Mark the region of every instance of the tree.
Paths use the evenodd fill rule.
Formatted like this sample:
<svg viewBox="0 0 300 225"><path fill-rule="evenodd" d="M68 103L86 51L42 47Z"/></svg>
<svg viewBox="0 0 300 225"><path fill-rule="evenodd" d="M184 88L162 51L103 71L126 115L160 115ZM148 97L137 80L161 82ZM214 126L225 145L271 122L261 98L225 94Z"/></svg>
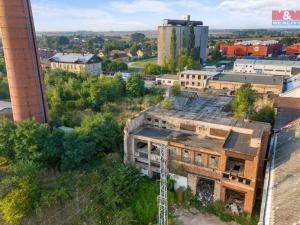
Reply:
<svg viewBox="0 0 300 225"><path fill-rule="evenodd" d="M12 161L14 157L14 143L15 131L15 127L12 121L6 118L2 118L1 120L0 118L0 158L4 158L7 161Z"/></svg>
<svg viewBox="0 0 300 225"><path fill-rule="evenodd" d="M8 82L6 77L1 77L0 75L0 99L9 99L10 97L9 89L8 84Z"/></svg>
<svg viewBox="0 0 300 225"><path fill-rule="evenodd" d="M170 57L168 65L169 70L173 73L177 72L176 71L176 56L177 44L176 29L174 28L173 27L171 36L170 53Z"/></svg>
<svg viewBox="0 0 300 225"><path fill-rule="evenodd" d="M121 129L117 122L114 120L111 114L107 113L102 114L98 113L98 114L91 116L85 118L82 122L80 126L77 130L81 135L84 135L90 137L95 142L97 151L103 151L110 152L116 150L119 145L121 142Z"/></svg>
<svg viewBox="0 0 300 225"><path fill-rule="evenodd" d="M177 80L175 83L174 81L173 90L173 94L176 96L180 95L181 91L181 86L179 82Z"/></svg>
<svg viewBox="0 0 300 225"><path fill-rule="evenodd" d="M181 48L180 51L179 57L178 68L179 71L183 71L187 65L188 63L188 59L187 52L185 48Z"/></svg>
<svg viewBox="0 0 300 225"><path fill-rule="evenodd" d="M143 43L144 42L146 37L145 34L141 33L132 33L130 36L130 40L133 42L139 43Z"/></svg>
<svg viewBox="0 0 300 225"><path fill-rule="evenodd" d="M212 57L211 55L213 61L219 60L222 56L222 55L220 51L220 45L218 42L214 47L213 51L212 52Z"/></svg>
<svg viewBox="0 0 300 225"><path fill-rule="evenodd" d="M256 99L256 93L252 88L251 84L247 83L244 83L236 92L236 94L232 102L231 101L231 106L235 117L239 118L246 115L247 116L251 115L252 111L253 111L254 103Z"/></svg>
<svg viewBox="0 0 300 225"><path fill-rule="evenodd" d="M140 77L138 74L133 74L129 76L126 82L126 91L129 96L134 97L138 97L144 95L145 90L145 86L144 82Z"/></svg>
<svg viewBox="0 0 300 225"><path fill-rule="evenodd" d="M194 59L195 55L195 37L194 26L190 26L189 44L188 51L188 56L191 56L193 59L194 61L195 57Z"/></svg>
<svg viewBox="0 0 300 225"><path fill-rule="evenodd" d="M164 73L168 72L167 71L164 67L157 65L153 63L146 63L144 66L144 67L141 72L144 74L158 75Z"/></svg>
<svg viewBox="0 0 300 225"><path fill-rule="evenodd" d="M193 56L189 56L187 60L187 68L190 69L194 69L194 61L192 57Z"/></svg>
<svg viewBox="0 0 300 225"><path fill-rule="evenodd" d="M96 143L93 139L92 137L84 136L86 135L82 135L79 133L74 131L72 132L68 132L64 135L63 144L63 149L61 161L61 169L64 170L69 170L77 168L83 164L88 162L92 160L96 153Z"/></svg>
<svg viewBox="0 0 300 225"><path fill-rule="evenodd" d="M60 46L68 45L70 42L69 38L65 36L59 36L57 37L56 38L56 43L59 47Z"/></svg>
<svg viewBox="0 0 300 225"><path fill-rule="evenodd" d="M130 51L133 52L137 52L140 48L138 44L135 43L134 42L130 48Z"/></svg>
<svg viewBox="0 0 300 225"><path fill-rule="evenodd" d="M3 57L0 57L0 75L6 75L6 67L5 62Z"/></svg>
<svg viewBox="0 0 300 225"><path fill-rule="evenodd" d="M15 132L14 142L14 147L15 155L17 160L21 159L25 160L29 160L37 162L41 162L42 160L42 147L41 147L44 141L48 138L49 132L47 125L42 125L37 123L33 120L26 120L21 123L17 124Z"/></svg>
<svg viewBox="0 0 300 225"><path fill-rule="evenodd" d="M161 104L161 108L163 109L170 110L174 108L174 102L173 101L169 99L165 99Z"/></svg>
<svg viewBox="0 0 300 225"><path fill-rule="evenodd" d="M274 108L273 108L270 106L265 106L262 108L257 112L256 112L251 116L251 120L263 122L266 122L272 124L274 123L275 115L275 113Z"/></svg>

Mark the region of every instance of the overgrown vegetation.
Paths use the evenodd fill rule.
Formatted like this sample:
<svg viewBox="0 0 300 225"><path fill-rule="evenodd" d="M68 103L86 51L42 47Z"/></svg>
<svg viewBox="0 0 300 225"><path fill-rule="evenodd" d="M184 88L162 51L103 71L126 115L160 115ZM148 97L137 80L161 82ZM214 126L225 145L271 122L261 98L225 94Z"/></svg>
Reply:
<svg viewBox="0 0 300 225"><path fill-rule="evenodd" d="M252 120L257 121L273 124L275 119L275 113L274 108L268 105L264 106L257 111L255 111L254 106L256 99L257 101L257 96L256 92L252 89L251 84L247 83L243 85L236 91L236 95L231 103L231 107L236 118L239 118L244 116Z"/></svg>
<svg viewBox="0 0 300 225"><path fill-rule="evenodd" d="M0 99L9 99L10 97L9 91L7 78L6 75L6 68L5 64L4 59L3 57L0 57Z"/></svg>
<svg viewBox="0 0 300 225"><path fill-rule="evenodd" d="M170 99L165 99L165 100L161 102L161 108L168 110L170 110L174 108L174 102Z"/></svg>
<svg viewBox="0 0 300 225"><path fill-rule="evenodd" d="M205 206L202 206L200 202L198 200L194 199L192 200L191 206L196 208L205 213L208 213L214 215L218 217L223 221L225 222L229 222L234 221L241 225L257 225L259 220L260 219L256 216L252 217L250 215L246 214L232 214L226 207L225 203L218 201L211 203Z"/></svg>
<svg viewBox="0 0 300 225"><path fill-rule="evenodd" d="M250 116L253 111L255 101L256 97L256 93L252 88L251 84L247 83L245 83L237 90L234 98L232 102L231 101L231 106L235 117L239 118L243 116Z"/></svg>
<svg viewBox="0 0 300 225"><path fill-rule="evenodd" d="M251 115L251 120L259 121L263 122L267 122L271 124L273 124L275 119L275 109L270 106L264 106L264 107L260 109L260 110L256 112Z"/></svg>
<svg viewBox="0 0 300 225"><path fill-rule="evenodd" d="M50 115L53 125L58 126L62 125L72 127L79 126L81 121L86 115L90 115L96 112L111 112L107 107L113 103L117 103L124 102L125 99L130 105L130 100L134 105L134 99L141 98L151 104L147 106L155 104L154 101L160 101L164 93L156 87L146 90L144 86L144 81L136 74L132 74L125 83L120 74L116 74L115 76L96 76L88 74L76 74L65 71L55 70L47 71L45 78L46 89L48 100Z"/></svg>

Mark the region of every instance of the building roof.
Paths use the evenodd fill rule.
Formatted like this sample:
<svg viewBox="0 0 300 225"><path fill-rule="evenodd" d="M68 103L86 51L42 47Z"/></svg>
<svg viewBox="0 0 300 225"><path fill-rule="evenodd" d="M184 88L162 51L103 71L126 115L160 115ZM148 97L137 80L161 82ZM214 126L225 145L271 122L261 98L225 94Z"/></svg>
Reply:
<svg viewBox="0 0 300 225"><path fill-rule="evenodd" d="M256 155L257 153L257 148L250 147L251 135L247 134L244 134L232 131L226 141L224 145L224 148L226 148L232 151L240 152L249 155Z"/></svg>
<svg viewBox="0 0 300 225"><path fill-rule="evenodd" d="M299 109L300 111L300 100L299 98L285 97L279 97L275 99L274 103L274 107L277 108L282 108Z"/></svg>
<svg viewBox="0 0 300 225"><path fill-rule="evenodd" d="M181 74L197 75L202 75L211 76L215 76L219 74L220 72L211 71L203 70L184 70L186 71L182 71Z"/></svg>
<svg viewBox="0 0 300 225"><path fill-rule="evenodd" d="M254 121L250 122L246 122L242 119L235 119L229 109L229 105L233 97L225 96L195 95L187 97L182 96L174 98L174 108L170 110L163 109L158 105L148 110L147 114L160 117L158 116L162 115L177 118L195 121L200 121L210 123L218 124L226 126L231 126L244 128L254 130L252 129L257 129L261 131L268 130L270 129L270 125L266 123L258 122Z"/></svg>
<svg viewBox="0 0 300 225"><path fill-rule="evenodd" d="M277 44L280 42L276 40L264 40L266 41L258 40L250 40L248 41L242 41L234 43L234 45L270 45Z"/></svg>
<svg viewBox="0 0 300 225"><path fill-rule="evenodd" d="M97 56L93 54L88 54L70 53L57 53L52 57L48 60L52 61L66 63L74 63L85 64L91 62L94 57L97 57L98 59L99 60L94 60L98 62L100 61L100 57L99 59L98 56Z"/></svg>
<svg viewBox="0 0 300 225"><path fill-rule="evenodd" d="M282 131L277 136L277 144L275 147L276 151L272 171L273 177L270 181L268 194L270 198L270 200L266 206L271 208L267 211L271 213L267 215L270 219L270 225L274 225L299 224L300 218L300 187L300 139L299 135L300 131L300 126L298 124Z"/></svg>
<svg viewBox="0 0 300 225"><path fill-rule="evenodd" d="M165 79L174 80L178 80L178 76L177 75L165 74L157 78L160 79Z"/></svg>
<svg viewBox="0 0 300 225"><path fill-rule="evenodd" d="M0 111L7 109L11 109L12 107L11 102L5 101L0 101Z"/></svg>
<svg viewBox="0 0 300 225"><path fill-rule="evenodd" d="M239 64L237 63L244 64L251 64L266 65L264 64L273 65L292 66L296 67L300 67L300 61L296 61L280 60L271 60L253 59L237 59L235 62L235 64Z"/></svg>
<svg viewBox="0 0 300 225"><path fill-rule="evenodd" d="M211 137L207 136L202 136L180 131L177 131L166 129L143 126L134 132L134 135L146 137L175 143L184 145L185 146L195 148L205 148L215 150L217 151L225 148L226 150L236 152L242 153L248 155L255 156L257 153L257 149L250 146L251 135L234 132L232 132L226 141L224 140Z"/></svg>
<svg viewBox="0 0 300 225"><path fill-rule="evenodd" d="M260 74L251 74L237 73L233 73L226 72L219 74L220 75L214 77L213 80L217 80L224 81L242 83L260 84L271 85L283 85L283 78L280 76L276 76Z"/></svg>

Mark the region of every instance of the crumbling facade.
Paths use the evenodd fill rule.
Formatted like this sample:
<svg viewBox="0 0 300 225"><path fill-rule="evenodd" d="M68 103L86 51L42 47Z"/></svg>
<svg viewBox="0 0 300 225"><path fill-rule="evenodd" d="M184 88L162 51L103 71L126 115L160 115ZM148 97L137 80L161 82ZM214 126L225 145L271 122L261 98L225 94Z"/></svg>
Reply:
<svg viewBox="0 0 300 225"><path fill-rule="evenodd" d="M232 118L228 109L228 105L231 100L231 97L201 96L190 93L186 96L176 97L174 101L174 110L164 110L156 106L140 113L128 121L124 131L124 140L125 152L124 159L125 163L137 166L144 174L154 178L159 178L159 150L152 144L164 144L170 146L168 165L169 171L172 176L179 177L176 181L180 182L182 186L188 185L192 191L202 203L220 199L225 202L236 212L244 211L248 213L252 213L257 188L262 187L264 160L271 128L269 124L257 122L249 122Z"/></svg>

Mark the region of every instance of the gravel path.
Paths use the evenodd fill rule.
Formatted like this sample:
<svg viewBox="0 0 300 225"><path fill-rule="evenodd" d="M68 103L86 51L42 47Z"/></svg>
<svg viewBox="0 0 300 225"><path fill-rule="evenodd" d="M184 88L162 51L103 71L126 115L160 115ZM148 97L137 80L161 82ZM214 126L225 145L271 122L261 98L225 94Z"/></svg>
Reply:
<svg viewBox="0 0 300 225"><path fill-rule="evenodd" d="M189 211L185 209L177 209L175 212L175 216L177 217L176 221L181 225L236 225L236 223L235 222L227 223L222 221L217 217L213 215L205 214L198 212L200 211L194 210L189 210Z"/></svg>

